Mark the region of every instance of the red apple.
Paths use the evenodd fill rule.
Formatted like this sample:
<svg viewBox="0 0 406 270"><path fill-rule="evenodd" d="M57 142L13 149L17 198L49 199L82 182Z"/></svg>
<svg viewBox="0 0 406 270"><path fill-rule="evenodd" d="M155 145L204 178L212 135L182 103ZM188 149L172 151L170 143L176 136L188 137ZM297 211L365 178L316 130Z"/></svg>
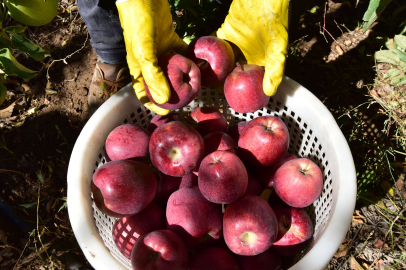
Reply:
<svg viewBox="0 0 406 270"><path fill-rule="evenodd" d="M240 270L237 262L233 254L229 250L218 247L210 247L200 251L192 256L190 260L188 270Z"/></svg>
<svg viewBox="0 0 406 270"><path fill-rule="evenodd" d="M165 174L172 176L181 177L191 173L194 168L201 162L204 154L204 144L203 139L199 133L188 124L178 121L173 121L160 126L152 133L150 140L149 148L151 161L156 168Z"/></svg>
<svg viewBox="0 0 406 270"><path fill-rule="evenodd" d="M106 163L97 169L93 175L93 181L96 187L100 189L104 199L105 206L110 210L116 213L126 215L133 215L143 210L153 199L155 195L157 187L157 180L151 168L147 165L140 162L129 160L118 160Z"/></svg>
<svg viewBox="0 0 406 270"><path fill-rule="evenodd" d="M195 174L191 173L182 177L175 177L163 174L164 173L160 172L160 179L158 183L157 191L155 196L155 200L166 206L169 196L174 192L184 187L186 187L197 186L198 184L197 176Z"/></svg>
<svg viewBox="0 0 406 270"><path fill-rule="evenodd" d="M224 84L224 91L225 97L230 107L235 111L239 113L249 113L254 112L268 105L270 97L266 95L263 90L263 81L265 70L261 67L253 64L240 66L237 62L237 67L229 74Z"/></svg>
<svg viewBox="0 0 406 270"><path fill-rule="evenodd" d="M163 104L159 104L155 102L149 90L149 87L144 83L146 93L150 101L162 108L169 110L174 110L179 109L189 104L198 94L201 88L201 82L200 71L196 64L184 56L177 54L164 54L158 58L158 65L166 76L170 85L171 93L169 101Z"/></svg>
<svg viewBox="0 0 406 270"><path fill-rule="evenodd" d="M105 143L105 147L107 154L111 160L133 159L139 161L146 161L149 154L148 150L150 137L150 133L143 128L135 125L129 124L123 124L113 129L109 134L107 138Z"/></svg>
<svg viewBox="0 0 406 270"><path fill-rule="evenodd" d="M134 215L127 217L120 218L115 221L112 229L113 239L119 251L125 256L130 259L132 249L135 243L139 237L147 233L157 230L166 229L165 210L156 202L152 201L145 209L138 213Z"/></svg>
<svg viewBox="0 0 406 270"><path fill-rule="evenodd" d="M274 183L274 179L275 173L279 167L283 165L286 162L290 160L298 158L297 157L297 156L290 154L287 153L273 165L267 167L261 168L257 168L255 172L255 175L265 188L272 188Z"/></svg>
<svg viewBox="0 0 406 270"><path fill-rule="evenodd" d="M131 254L131 263L134 270L187 270L188 268L188 254L185 246L180 237L170 230L157 230L141 236L135 244Z"/></svg>
<svg viewBox="0 0 406 270"><path fill-rule="evenodd" d="M245 126L248 122L249 121L243 121L236 124L235 124L228 128L227 134L231 136L232 137L234 141L238 143L239 138L242 131Z"/></svg>
<svg viewBox="0 0 406 270"><path fill-rule="evenodd" d="M147 130L151 133L158 127L166 123L174 121L180 121L184 122L185 120L183 116L180 113L176 112L170 112L169 114L165 115L155 115L152 119L147 128Z"/></svg>
<svg viewBox="0 0 406 270"><path fill-rule="evenodd" d="M204 197L197 186L193 187L186 187L172 193L168 200L166 212L167 228L178 234L184 241L189 251L196 251L215 243L222 235L222 227L223 223L221 206L210 202L206 199Z"/></svg>
<svg viewBox="0 0 406 270"><path fill-rule="evenodd" d="M205 156L209 155L211 153L218 150L228 151L232 153L236 154L237 143L227 134L223 132L219 131L215 131L208 134L203 137L204 142L205 146Z"/></svg>
<svg viewBox="0 0 406 270"><path fill-rule="evenodd" d="M95 204L99 211L106 215L110 216L111 217L115 217L117 218L129 216L126 214L119 214L112 211L108 209L104 202L104 199L100 189L99 188L95 186L95 185L92 180L91 183L91 190Z"/></svg>
<svg viewBox="0 0 406 270"><path fill-rule="evenodd" d="M248 183L247 188L243 196L248 195L253 195L260 196L263 191L263 188L259 180L252 175L248 173Z"/></svg>
<svg viewBox="0 0 406 270"><path fill-rule="evenodd" d="M254 270L252 269L259 270L282 270L282 264L281 260L279 256L269 249L265 251L264 252L254 256L239 256L238 255L237 260L239 264L240 270Z"/></svg>
<svg viewBox="0 0 406 270"><path fill-rule="evenodd" d="M219 38L212 36L203 36L191 42L188 47L186 54L187 57L197 64L201 72L201 83L202 87L214 87L222 84L233 70L235 61L233 50L228 42Z"/></svg>
<svg viewBox="0 0 406 270"><path fill-rule="evenodd" d="M272 209L265 200L257 196L251 195L247 195L228 205L225 211L223 221L223 233L225 241L230 250L236 254L250 256L257 255L265 251L274 243L277 233L277 219Z"/></svg>
<svg viewBox="0 0 406 270"><path fill-rule="evenodd" d="M240 159L233 153L225 151L215 151L204 158L200 164L198 180L198 185L201 192L206 199L214 203L223 204L228 204L233 202L242 196L247 189L248 181L248 175L244 165Z"/></svg>
<svg viewBox="0 0 406 270"><path fill-rule="evenodd" d="M217 109L213 107L199 107L191 112L190 116L189 121L196 123L196 130L203 136L215 131L219 131L224 132L227 130L227 122L225 116Z"/></svg>
<svg viewBox="0 0 406 270"><path fill-rule="evenodd" d="M288 149L290 139L288 129L282 120L273 116L260 116L250 121L244 128L238 141L239 151L239 155L247 162L257 167L263 167L270 166L277 162L283 155L285 155Z"/></svg>
<svg viewBox="0 0 406 270"><path fill-rule="evenodd" d="M306 207L313 203L321 194L323 187L323 175L317 164L307 158L297 158L289 161L285 163L276 171L274 181L274 188L278 196L287 204L293 207L301 208Z"/></svg>
<svg viewBox="0 0 406 270"><path fill-rule="evenodd" d="M298 253L307 247L308 244L313 235L313 226L310 218L306 212L301 208L297 208L282 204L273 207L273 209L278 221L278 232L276 240L270 249L283 256L292 256Z"/></svg>

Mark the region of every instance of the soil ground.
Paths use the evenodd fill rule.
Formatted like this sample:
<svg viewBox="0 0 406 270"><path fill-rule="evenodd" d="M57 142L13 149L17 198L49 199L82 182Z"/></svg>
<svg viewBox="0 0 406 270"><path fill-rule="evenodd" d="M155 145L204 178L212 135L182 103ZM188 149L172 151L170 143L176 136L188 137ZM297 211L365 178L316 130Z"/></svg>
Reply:
<svg viewBox="0 0 406 270"><path fill-rule="evenodd" d="M63 0L59 6L72 11L63 11L50 23L41 27L28 27L24 34L52 52L51 57L45 60L45 66L32 60L24 54L17 54L17 60L32 69L41 70L40 74L27 83L17 78L9 78L7 85L9 98L0 109L10 108L12 113L0 121L1 135L0 142L0 195L8 205L33 226L20 230L3 211L0 215L0 269L63 269L72 261L78 261L90 267L77 244L70 226L66 205L66 176L71 152L77 138L88 119L87 95L93 71L92 65L98 60L90 44L86 26L75 8ZM388 163L404 162L404 156L388 155L388 147L397 147L389 133L385 132L385 116L378 105L368 96L376 76L373 54L384 44L380 37L387 36L391 37L396 33L394 21L379 21L367 34L358 28L369 1L322 1L316 0L292 1L292 13L289 32L289 51L285 74L310 90L328 107L348 140L357 170L360 194L351 225L346 238L326 269L405 269L405 218L400 214L404 209L405 192L402 171L395 168L391 176ZM382 16L387 19L392 11L401 5L401 1L394 0ZM390 183L387 189L382 189L382 182ZM8 20L7 24L14 25L16 21ZM38 231L43 242L39 242Z"/></svg>

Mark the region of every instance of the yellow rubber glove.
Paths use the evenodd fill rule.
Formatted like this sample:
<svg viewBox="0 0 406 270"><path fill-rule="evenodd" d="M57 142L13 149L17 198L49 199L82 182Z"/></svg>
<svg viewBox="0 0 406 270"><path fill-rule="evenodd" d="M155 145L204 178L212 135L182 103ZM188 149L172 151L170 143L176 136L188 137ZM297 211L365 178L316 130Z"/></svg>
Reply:
<svg viewBox="0 0 406 270"><path fill-rule="evenodd" d="M265 67L265 74L263 82L263 88L266 95L271 96L275 94L278 87L282 80L284 71L285 59L287 53L288 35L289 0L234 0L230 6L229 13L220 29L216 33L217 37L230 41L240 48L248 64L254 64Z"/></svg>
<svg viewBox="0 0 406 270"><path fill-rule="evenodd" d="M157 57L172 50L178 53L182 53L187 49L187 44L175 33L172 21L172 17L169 4L167 0L128 0L126 1L120 1L116 4L119 14L120 21L123 31L126 46L127 56L127 60L133 82L133 87L138 98L146 107L157 114L166 115L169 111L161 108L154 104L148 99L144 86L144 79L148 86L152 96L156 103L162 104L168 101L170 97L170 86L164 74L158 65Z"/></svg>

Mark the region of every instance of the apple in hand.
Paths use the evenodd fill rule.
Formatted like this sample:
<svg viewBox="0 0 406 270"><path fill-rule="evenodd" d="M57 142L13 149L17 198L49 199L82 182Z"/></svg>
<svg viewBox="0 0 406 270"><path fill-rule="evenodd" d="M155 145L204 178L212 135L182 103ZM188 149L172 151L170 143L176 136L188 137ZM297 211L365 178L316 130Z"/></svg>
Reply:
<svg viewBox="0 0 406 270"><path fill-rule="evenodd" d="M306 212L301 208L297 208L282 204L273 207L274 212L278 221L278 232L276 240L271 249L277 253L284 256L292 256L296 254L306 248L309 242L313 235L313 226L310 218Z"/></svg>
<svg viewBox="0 0 406 270"><path fill-rule="evenodd" d="M289 161L285 163L276 171L274 179L274 188L278 196L287 204L293 207L301 208L306 207L313 203L320 195L323 188L323 175L317 164L307 158L297 158Z"/></svg>
<svg viewBox="0 0 406 270"><path fill-rule="evenodd" d="M142 211L153 199L155 195L157 187L157 180L151 168L147 165L140 162L129 160L119 160L109 162L99 167L93 175L93 181L96 187L100 189L104 199L105 206L110 210L116 213L130 216Z"/></svg>
<svg viewBox="0 0 406 270"><path fill-rule="evenodd" d="M114 160L131 159L139 161L146 161L149 154L148 150L150 137L150 133L143 128L136 125L128 124L123 124L113 129L109 134L106 140L105 144L105 148L108 156L110 160Z"/></svg>
<svg viewBox="0 0 406 270"><path fill-rule="evenodd" d="M165 115L158 115L158 114L153 117L151 121L147 127L147 130L151 133L158 127L166 123L174 121L179 121L184 122L185 120L184 118L180 113L176 112L170 112L169 114Z"/></svg>
<svg viewBox="0 0 406 270"><path fill-rule="evenodd" d="M282 270L282 264L281 259L279 256L269 249L257 255L253 256L237 256L237 260L239 264L240 270Z"/></svg>
<svg viewBox="0 0 406 270"><path fill-rule="evenodd" d="M155 102L149 90L149 87L144 83L146 93L151 102L162 108L169 110L174 110L179 109L189 104L198 94L201 88L201 82L200 71L196 64L184 56L177 54L164 54L158 58L158 65L168 80L171 92L169 100L163 104L159 104Z"/></svg>
<svg viewBox="0 0 406 270"><path fill-rule="evenodd" d="M229 135L233 138L234 141L238 143L239 138L242 131L245 126L248 122L249 121L243 121L229 127L227 133Z"/></svg>
<svg viewBox="0 0 406 270"><path fill-rule="evenodd" d="M191 173L194 168L200 163L203 158L204 152L204 144L203 139L199 133L188 124L178 121L173 121L159 126L151 135L149 147L151 161L156 168L165 174L172 176L181 177Z"/></svg>
<svg viewBox="0 0 406 270"><path fill-rule="evenodd" d="M189 263L189 270L240 270L239 266L233 254L228 250L223 248L217 247L210 247L200 251L192 256Z"/></svg>
<svg viewBox="0 0 406 270"><path fill-rule="evenodd" d="M227 134L223 132L219 131L215 131L208 134L203 137L205 148L205 156L206 156L213 152L218 150L227 151L236 154L237 143Z"/></svg>
<svg viewBox="0 0 406 270"><path fill-rule="evenodd" d="M195 128L203 137L208 134L212 132L217 131L226 132L227 128L227 122L225 116L217 109L213 107L199 107L192 111L188 120L190 121Z"/></svg>
<svg viewBox="0 0 406 270"><path fill-rule="evenodd" d="M242 196L247 189L248 181L248 175L244 165L240 159L233 153L225 151L215 151L204 158L200 164L198 180L198 185L204 197L211 202L221 204L228 204L233 202Z"/></svg>
<svg viewBox="0 0 406 270"><path fill-rule="evenodd" d="M277 170L278 169L285 163L290 160L298 158L296 156L288 153L287 153L273 165L267 167L259 168L255 171L255 175L265 188L272 188L274 184L274 177Z"/></svg>
<svg viewBox="0 0 406 270"><path fill-rule="evenodd" d="M257 196L251 195L247 195L228 205L225 211L223 221L223 233L225 241L230 250L236 254L250 256L257 255L268 249L275 241L277 233L277 219L272 209L265 200Z"/></svg>
<svg viewBox="0 0 406 270"><path fill-rule="evenodd" d="M157 191L155 196L155 200L166 206L169 196L174 192L184 187L188 187L197 186L198 184L197 176L195 174L191 173L182 177L175 177L163 174L161 171L159 174L160 175L160 179L158 183Z"/></svg>
<svg viewBox="0 0 406 270"><path fill-rule="evenodd" d="M132 249L135 243L139 237L147 233L158 230L165 229L166 227L165 212L164 208L160 206L157 202L152 201L145 209L138 213L134 215L128 217L118 218L114 223L112 229L113 239L119 251L125 256L130 259Z"/></svg>
<svg viewBox="0 0 406 270"><path fill-rule="evenodd" d="M260 116L250 121L243 129L238 142L239 150L239 154L243 160L257 167L263 167L270 166L277 162L280 158L286 154L289 144L289 132L284 122L276 116Z"/></svg>
<svg viewBox="0 0 406 270"><path fill-rule="evenodd" d="M235 111L239 113L249 113L254 112L268 105L270 97L266 95L263 90L264 69L260 66L251 64L241 66L238 62L237 67L229 74L224 83L224 91L225 97L230 107Z"/></svg>
<svg viewBox="0 0 406 270"><path fill-rule="evenodd" d="M204 197L197 186L193 187L186 187L172 193L168 200L166 212L167 228L173 231L181 237L189 251L193 252L204 248L215 243L222 235L223 217L221 206L210 202L206 199Z"/></svg>
<svg viewBox="0 0 406 270"><path fill-rule="evenodd" d="M150 269L163 270L187 270L189 259L187 250L181 238L173 232L169 230L156 230L142 236L138 239L133 248L131 255L131 263L134 270L146 270Z"/></svg>
<svg viewBox="0 0 406 270"><path fill-rule="evenodd" d="M186 56L194 62L199 67L201 74L201 83L202 87L214 87L223 83L234 68L235 57L232 48L228 42L222 39L212 36L203 36L191 42L187 49Z"/></svg>

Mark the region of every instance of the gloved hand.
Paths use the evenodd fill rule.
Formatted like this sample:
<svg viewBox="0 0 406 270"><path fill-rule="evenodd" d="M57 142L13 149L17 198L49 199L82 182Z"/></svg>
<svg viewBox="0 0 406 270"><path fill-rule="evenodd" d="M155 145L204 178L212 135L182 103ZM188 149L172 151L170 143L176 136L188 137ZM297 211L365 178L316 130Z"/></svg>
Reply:
<svg viewBox="0 0 406 270"><path fill-rule="evenodd" d="M167 0L128 0L124 1L120 1L116 4L119 14L120 21L123 31L126 47L128 64L133 81L133 87L138 98L148 109L158 114L165 115L170 111L161 108L152 103L147 97L143 81L144 79L148 86L153 98L158 104L162 104L168 101L170 97L170 86L164 74L158 65L157 57L172 50L178 53L182 53L187 49L187 44L175 33L172 21L172 17L169 4Z"/></svg>
<svg viewBox="0 0 406 270"><path fill-rule="evenodd" d="M263 88L266 95L271 96L275 94L278 87L282 80L283 76L285 61L285 55L287 54L288 34L289 0L259 0L255 1L245 0L234 0L230 6L229 13L220 29L216 33L217 37L230 41L239 47L246 59L248 64L254 64L265 67L265 74L263 82Z"/></svg>

